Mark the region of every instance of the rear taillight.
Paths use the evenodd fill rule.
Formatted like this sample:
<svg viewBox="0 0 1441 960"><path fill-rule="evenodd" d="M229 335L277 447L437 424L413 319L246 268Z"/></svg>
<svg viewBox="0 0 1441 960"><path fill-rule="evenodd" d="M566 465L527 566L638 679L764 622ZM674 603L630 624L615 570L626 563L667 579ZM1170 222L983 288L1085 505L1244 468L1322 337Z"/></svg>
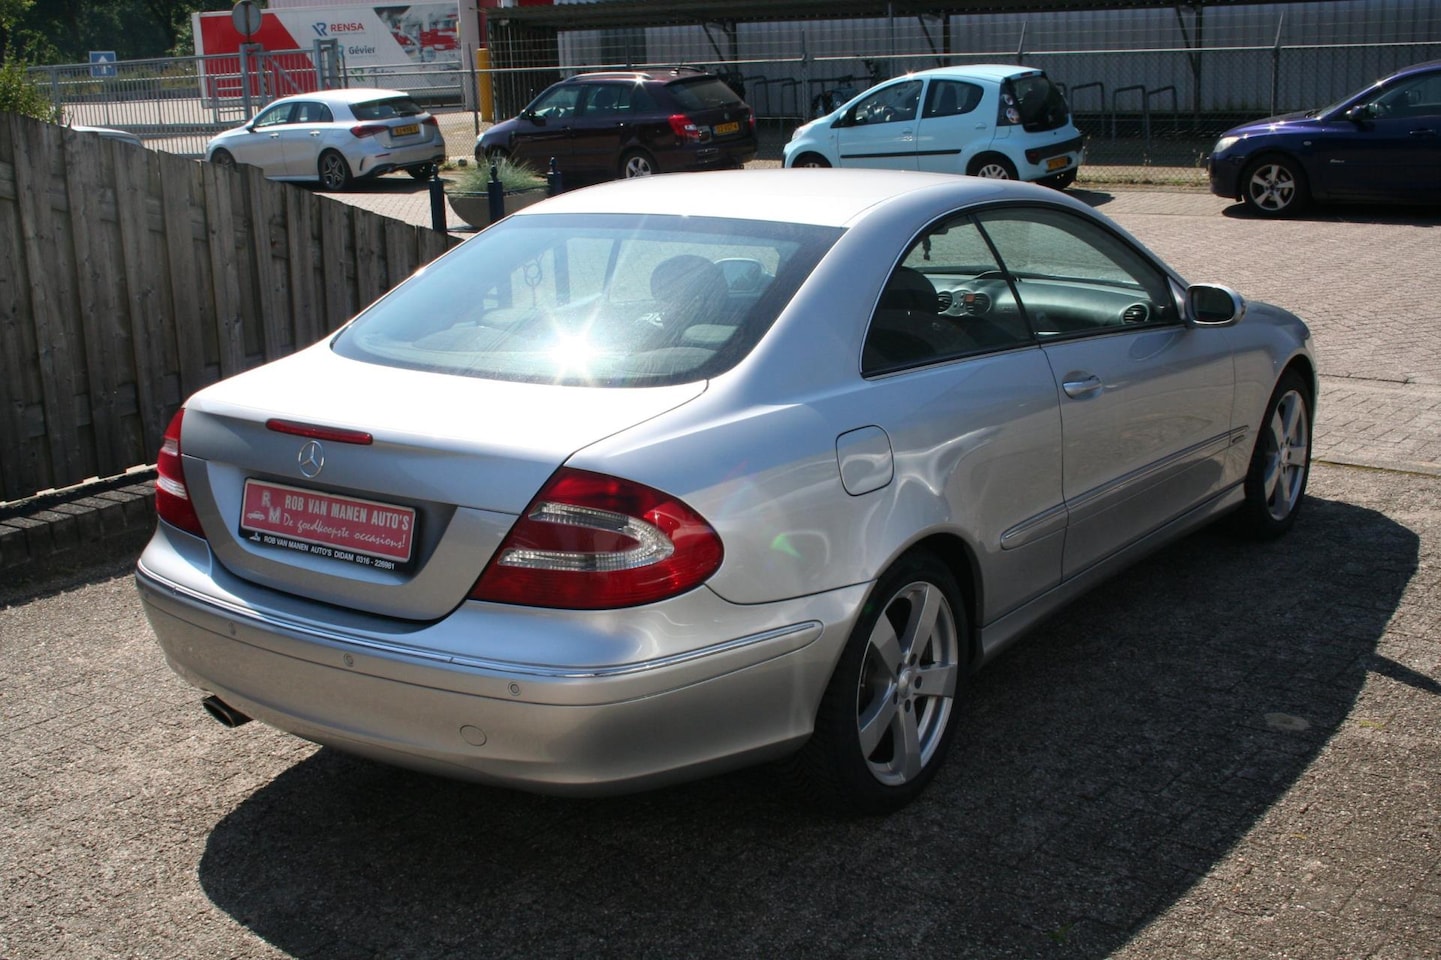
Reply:
<svg viewBox="0 0 1441 960"><path fill-rule="evenodd" d="M420 123L437 129L439 128L438 119L433 116L428 116Z"/></svg>
<svg viewBox="0 0 1441 960"><path fill-rule="evenodd" d="M387 127L383 124L375 124L356 124L350 128L350 133L357 138L364 138L374 136L386 131Z"/></svg>
<svg viewBox="0 0 1441 960"><path fill-rule="evenodd" d="M184 407L175 414L165 432L157 460L156 509L159 519L186 532L203 538L204 534L192 502L189 497L183 471L180 442Z"/></svg>
<svg viewBox="0 0 1441 960"><path fill-rule="evenodd" d="M668 119L669 124L676 137L682 140L700 141L701 133L698 127L690 118L683 114L673 114Z"/></svg>
<svg viewBox="0 0 1441 960"><path fill-rule="evenodd" d="M714 573L723 558L723 545L713 528L686 504L657 490L634 482L564 467L552 477L515 524L470 593L472 599L552 608L601 609L624 607L658 601L694 588Z"/></svg>

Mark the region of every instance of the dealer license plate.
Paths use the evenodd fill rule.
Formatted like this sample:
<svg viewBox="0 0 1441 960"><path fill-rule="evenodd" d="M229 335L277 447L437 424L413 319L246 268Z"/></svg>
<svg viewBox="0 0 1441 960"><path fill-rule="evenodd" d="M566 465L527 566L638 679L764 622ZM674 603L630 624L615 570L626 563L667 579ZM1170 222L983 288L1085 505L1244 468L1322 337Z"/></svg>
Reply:
<svg viewBox="0 0 1441 960"><path fill-rule="evenodd" d="M420 128L418 124L406 124L408 125L399 126L392 128L392 135L400 137L407 136L411 136L419 133Z"/></svg>
<svg viewBox="0 0 1441 960"><path fill-rule="evenodd" d="M245 483L240 530L248 542L384 569L393 569L411 560L416 524L415 509L251 479Z"/></svg>
<svg viewBox="0 0 1441 960"><path fill-rule="evenodd" d="M1048 171L1054 171L1065 167L1069 162L1069 157L1065 156L1059 156L1048 159L1046 165Z"/></svg>
<svg viewBox="0 0 1441 960"><path fill-rule="evenodd" d="M715 135L722 136L737 133L740 127L739 122L732 121L715 125L713 129Z"/></svg>

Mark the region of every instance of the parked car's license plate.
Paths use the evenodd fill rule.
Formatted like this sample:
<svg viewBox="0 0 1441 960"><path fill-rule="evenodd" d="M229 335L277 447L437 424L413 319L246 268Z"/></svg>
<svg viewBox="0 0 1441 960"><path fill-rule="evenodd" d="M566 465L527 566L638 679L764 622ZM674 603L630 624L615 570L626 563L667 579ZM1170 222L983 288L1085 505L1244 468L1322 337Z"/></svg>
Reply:
<svg viewBox="0 0 1441 960"><path fill-rule="evenodd" d="M415 509L250 479L245 484L240 529L246 541L390 570L411 560L416 524Z"/></svg>
<svg viewBox="0 0 1441 960"><path fill-rule="evenodd" d="M1069 157L1065 156L1059 156L1048 159L1046 165L1048 171L1053 171L1065 167L1069 162Z"/></svg>
<svg viewBox="0 0 1441 960"><path fill-rule="evenodd" d="M739 122L732 121L715 125L713 129L714 133L719 136L732 134L738 132L740 127Z"/></svg>
<svg viewBox="0 0 1441 960"><path fill-rule="evenodd" d="M406 124L408 125L399 126L392 128L392 136L410 136L419 133L420 128L418 124Z"/></svg>

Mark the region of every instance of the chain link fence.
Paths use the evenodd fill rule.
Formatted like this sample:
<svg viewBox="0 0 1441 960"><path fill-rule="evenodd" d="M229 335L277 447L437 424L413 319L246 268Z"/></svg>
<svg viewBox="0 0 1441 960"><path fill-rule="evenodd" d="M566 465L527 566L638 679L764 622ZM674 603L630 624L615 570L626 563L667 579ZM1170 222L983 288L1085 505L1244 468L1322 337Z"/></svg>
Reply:
<svg viewBox="0 0 1441 960"><path fill-rule="evenodd" d="M1203 185L1205 158L1219 133L1246 119L1325 106L1402 66L1441 57L1441 0L1417 0L1406 15L1367 13L1368 3L1303 4L1296 8L1258 7L1090 11L1031 17L1013 14L554 31L515 21L497 21L478 70L474 51L463 51L463 60L348 69L339 49L305 50L104 64L105 76L88 64L34 68L33 75L71 122L117 127L140 134L151 146L190 156L202 155L207 137L241 122L274 97L325 87L378 86L409 91L436 112L464 111L477 131L496 119L512 116L546 86L574 73L608 69L661 69L684 63L718 72L742 92L761 120L761 162L776 162L791 130L881 80L934 66L1003 62L1042 68L1064 89L1088 147L1082 182ZM469 154L468 144L452 144L452 153Z"/></svg>

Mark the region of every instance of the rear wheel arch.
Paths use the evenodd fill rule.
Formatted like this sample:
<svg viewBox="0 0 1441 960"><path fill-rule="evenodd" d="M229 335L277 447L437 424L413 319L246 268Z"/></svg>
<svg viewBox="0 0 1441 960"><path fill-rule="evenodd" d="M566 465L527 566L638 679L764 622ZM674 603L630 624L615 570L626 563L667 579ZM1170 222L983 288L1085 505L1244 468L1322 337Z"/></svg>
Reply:
<svg viewBox="0 0 1441 960"><path fill-rule="evenodd" d="M980 651L979 626L983 612L980 568L977 556L971 544L958 535L945 533L936 533L913 544L901 556L917 551L927 552L939 559L950 571L960 591L965 608L967 636L963 638L972 666L978 664ZM900 561L900 556L892 564Z"/></svg>
<svg viewBox="0 0 1441 960"><path fill-rule="evenodd" d="M994 178L1015 180L1019 178L1015 164L1003 154L990 149L978 155L969 162L966 169L966 173L973 176L989 176ZM1002 171L1006 176L1001 176Z"/></svg>

